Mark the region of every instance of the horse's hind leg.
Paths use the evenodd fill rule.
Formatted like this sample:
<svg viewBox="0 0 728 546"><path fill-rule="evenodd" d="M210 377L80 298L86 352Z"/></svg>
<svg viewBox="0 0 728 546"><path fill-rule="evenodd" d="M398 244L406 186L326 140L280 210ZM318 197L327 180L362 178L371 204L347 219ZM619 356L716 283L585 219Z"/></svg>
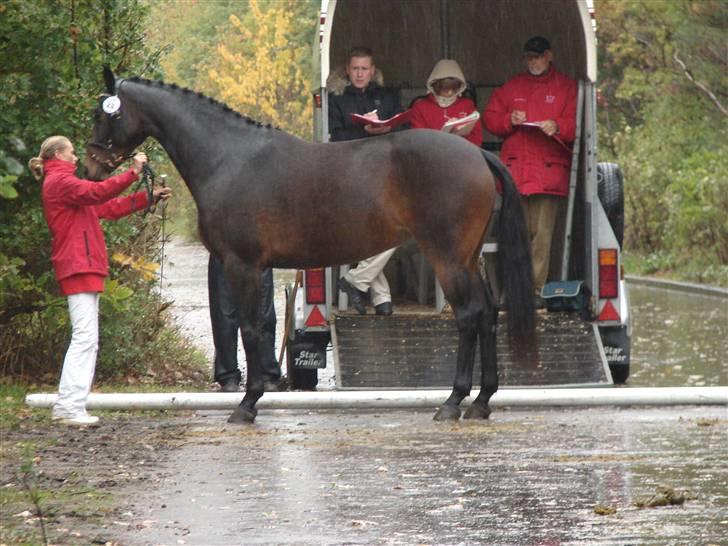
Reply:
<svg viewBox="0 0 728 546"><path fill-rule="evenodd" d="M479 394L465 413L464 418L469 419L488 419L491 412L489 405L489 400L498 389L496 338L496 331L498 312L492 292L481 278L481 286L484 294L485 306L479 325L479 332L481 364L481 388Z"/></svg>
<svg viewBox="0 0 728 546"><path fill-rule="evenodd" d="M257 415L255 405L264 393L264 377L261 357L262 335L262 323L260 315L260 272L254 267L243 264L231 257L225 260L225 270L226 278L236 300L247 364L246 385L246 392L240 404L229 417L228 422L233 423L252 423Z"/></svg>
<svg viewBox="0 0 728 546"><path fill-rule="evenodd" d="M434 416L434 420L457 420L460 416L459 404L469 395L472 384L475 351L478 334L478 326L480 322L484 303L477 273L464 268L452 274L439 277L446 296L454 311L458 332L458 348L456 373L452 393Z"/></svg>

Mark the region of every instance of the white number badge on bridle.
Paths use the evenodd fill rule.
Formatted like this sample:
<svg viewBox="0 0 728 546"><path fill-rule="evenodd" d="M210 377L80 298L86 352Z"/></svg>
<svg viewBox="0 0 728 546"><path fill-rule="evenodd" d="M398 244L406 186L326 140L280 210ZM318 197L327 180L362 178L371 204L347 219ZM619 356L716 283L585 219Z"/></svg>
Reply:
<svg viewBox="0 0 728 546"><path fill-rule="evenodd" d="M110 96L105 99L102 104L102 110L106 113L110 115L118 115L120 111L121 102L117 95L113 95L115 96Z"/></svg>

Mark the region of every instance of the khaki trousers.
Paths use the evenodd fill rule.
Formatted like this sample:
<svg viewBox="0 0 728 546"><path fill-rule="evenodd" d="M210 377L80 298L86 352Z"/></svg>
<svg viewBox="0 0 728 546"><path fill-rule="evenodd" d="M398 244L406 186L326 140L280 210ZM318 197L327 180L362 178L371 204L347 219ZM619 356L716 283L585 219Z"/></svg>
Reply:
<svg viewBox="0 0 728 546"><path fill-rule="evenodd" d="M371 287L371 294L372 304L376 306L386 302L391 302L391 295L388 282L383 272L384 268L397 247L385 251L375 256L359 261L357 267L348 271L344 276L347 281L357 289L363 292L367 292Z"/></svg>
<svg viewBox="0 0 728 546"><path fill-rule="evenodd" d="M548 195L531 195L522 197L522 202L528 228L531 244L534 285L535 293L539 294L548 277L551 253L551 244L555 223L563 198L558 196Z"/></svg>

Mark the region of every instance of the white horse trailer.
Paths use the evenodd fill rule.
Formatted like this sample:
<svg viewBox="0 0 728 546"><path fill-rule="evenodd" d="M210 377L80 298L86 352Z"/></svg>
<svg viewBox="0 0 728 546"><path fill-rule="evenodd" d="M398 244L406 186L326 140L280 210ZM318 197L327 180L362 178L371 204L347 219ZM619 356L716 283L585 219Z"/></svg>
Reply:
<svg viewBox="0 0 728 546"><path fill-rule="evenodd" d="M522 46L530 36L541 35L550 39L556 68L578 81L577 137L573 147L570 187L554 236L549 280L544 293L549 303L584 303L581 313L549 311L539 312L539 339L544 357L530 370L514 370L506 344L499 343L499 365L502 386L535 386L543 384L575 385L625 383L630 372L630 309L622 266L621 249L624 225L623 180L617 164L597 162L596 94L597 71L594 26L591 11L585 0L328 0L323 0L318 41L315 47L314 140L329 141L326 82L331 72L344 65L349 48L363 44L374 50L376 66L384 75L385 85L399 89L403 107L426 92L425 80L437 60L450 57L460 63L481 113L492 91L523 70ZM409 253L409 264L414 263L414 274L399 282L390 278L397 299L392 317L358 316L347 310L346 294L336 292L336 280L346 267L304 271L301 289L289 287L288 372L293 388L315 388L318 368L327 366L327 345L331 343L339 388L434 387L452 375L446 361L454 356L455 327L449 329L446 303L423 256ZM482 259L486 274L497 259L497 245L486 240ZM498 153L501 142L486 132L483 147ZM447 371L442 377L421 371L440 367ZM354 377L374 377L371 383L350 381ZM388 265L387 275L398 276Z"/></svg>

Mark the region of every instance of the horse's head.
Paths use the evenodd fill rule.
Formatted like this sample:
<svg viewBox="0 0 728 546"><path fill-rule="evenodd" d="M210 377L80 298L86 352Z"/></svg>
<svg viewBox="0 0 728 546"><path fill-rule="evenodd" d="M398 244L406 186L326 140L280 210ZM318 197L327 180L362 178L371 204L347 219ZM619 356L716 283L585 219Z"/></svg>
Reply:
<svg viewBox="0 0 728 546"><path fill-rule="evenodd" d="M93 115L94 123L91 140L87 143L84 164L88 178L99 180L106 177L133 153L134 148L144 140L145 136L142 132L142 122L137 110L132 102L122 98L120 92L123 79L118 79L109 68L104 67L104 77L106 85L106 92L99 97L99 101Z"/></svg>

